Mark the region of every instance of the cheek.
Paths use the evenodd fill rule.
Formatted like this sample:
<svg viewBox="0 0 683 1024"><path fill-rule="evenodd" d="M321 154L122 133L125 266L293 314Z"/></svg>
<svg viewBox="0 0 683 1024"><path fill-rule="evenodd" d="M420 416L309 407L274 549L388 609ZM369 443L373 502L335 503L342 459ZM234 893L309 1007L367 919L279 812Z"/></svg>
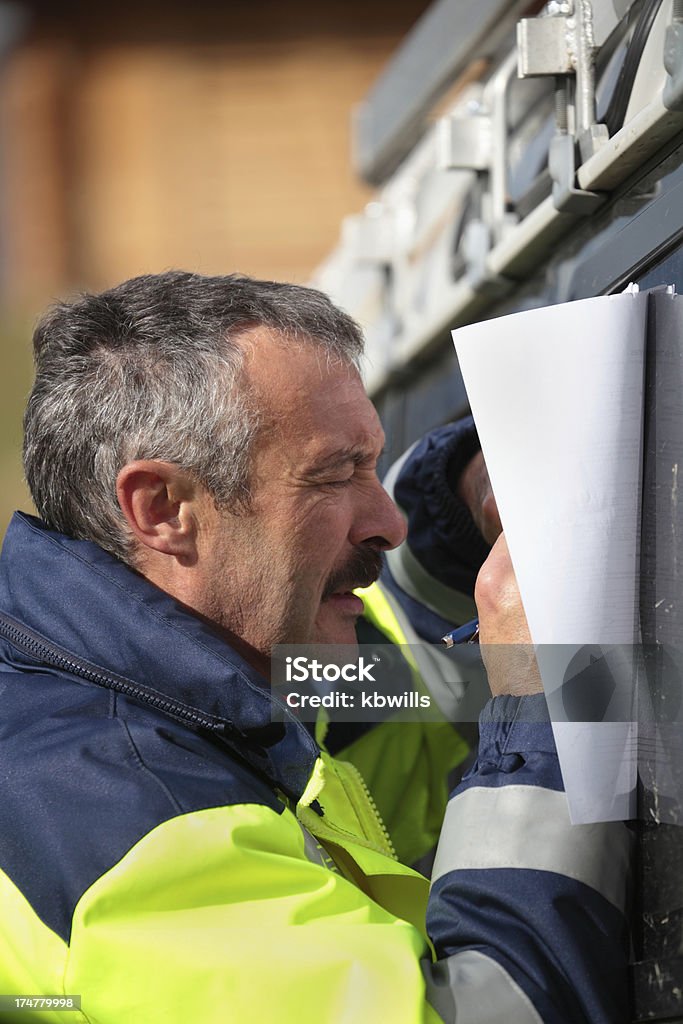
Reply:
<svg viewBox="0 0 683 1024"><path fill-rule="evenodd" d="M309 545L310 554L314 555L342 544L349 534L351 519L349 512L350 500L343 490L337 494L319 497L294 510L285 523L284 529L294 541L302 545Z"/></svg>
<svg viewBox="0 0 683 1024"><path fill-rule="evenodd" d="M318 509L303 522L298 524L296 531L289 531L289 552L303 579L324 585L332 573L336 570L349 558L348 525L344 517L339 514L338 509Z"/></svg>
<svg viewBox="0 0 683 1024"><path fill-rule="evenodd" d="M316 596L330 575L349 555L349 536L351 521L352 496L344 489L321 493L311 489L273 496L268 509L262 509L260 537L254 537L254 557L262 564L267 562L269 574L280 579L284 586L296 588L304 599L304 588L310 587L312 597Z"/></svg>

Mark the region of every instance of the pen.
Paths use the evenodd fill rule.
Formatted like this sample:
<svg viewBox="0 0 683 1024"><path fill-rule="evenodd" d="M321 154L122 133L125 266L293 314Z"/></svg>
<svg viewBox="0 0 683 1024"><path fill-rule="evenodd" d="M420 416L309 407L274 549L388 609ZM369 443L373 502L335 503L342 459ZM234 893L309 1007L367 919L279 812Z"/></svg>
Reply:
<svg viewBox="0 0 683 1024"><path fill-rule="evenodd" d="M448 649L455 645L466 643L479 643L479 620L477 618L451 631L444 636L441 641Z"/></svg>

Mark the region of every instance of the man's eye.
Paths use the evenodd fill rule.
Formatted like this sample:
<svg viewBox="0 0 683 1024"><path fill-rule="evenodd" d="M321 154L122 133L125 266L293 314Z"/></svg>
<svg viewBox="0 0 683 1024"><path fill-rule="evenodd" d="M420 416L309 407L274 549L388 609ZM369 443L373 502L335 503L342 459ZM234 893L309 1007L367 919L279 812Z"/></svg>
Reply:
<svg viewBox="0 0 683 1024"><path fill-rule="evenodd" d="M325 482L325 486L329 487L338 488L342 488L347 486L351 483L352 477L339 480Z"/></svg>

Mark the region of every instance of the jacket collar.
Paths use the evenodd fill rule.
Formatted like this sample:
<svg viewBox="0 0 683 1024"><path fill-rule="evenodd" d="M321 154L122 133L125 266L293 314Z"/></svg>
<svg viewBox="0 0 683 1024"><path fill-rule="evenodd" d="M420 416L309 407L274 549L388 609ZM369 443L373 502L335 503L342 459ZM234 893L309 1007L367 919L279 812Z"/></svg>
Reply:
<svg viewBox="0 0 683 1024"><path fill-rule="evenodd" d="M273 724L273 700L267 684L218 634L169 595L92 542L71 539L47 528L39 518L16 512L7 531L0 559L0 610L79 660L145 687L223 723L223 740L276 786L298 799L304 789L319 751L308 732L279 701L280 722Z"/></svg>

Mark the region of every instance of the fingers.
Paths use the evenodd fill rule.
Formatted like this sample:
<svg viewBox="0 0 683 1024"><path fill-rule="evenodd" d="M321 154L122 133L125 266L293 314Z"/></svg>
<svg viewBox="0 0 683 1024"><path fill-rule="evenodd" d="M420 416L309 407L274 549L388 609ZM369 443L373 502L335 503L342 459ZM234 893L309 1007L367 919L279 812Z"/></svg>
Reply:
<svg viewBox="0 0 683 1024"><path fill-rule="evenodd" d="M477 527L487 543L493 544L501 532L502 528L499 515L488 472L481 450L469 461L459 478L457 492L459 497L467 506Z"/></svg>
<svg viewBox="0 0 683 1024"><path fill-rule="evenodd" d="M492 693L522 695L540 692L542 687L528 625L505 537L501 533L480 571L475 588L475 599L479 615L479 631L482 653Z"/></svg>
<svg viewBox="0 0 683 1024"><path fill-rule="evenodd" d="M489 491L484 497L481 504L481 520L477 525L485 540L491 545L493 545L502 532L502 526L495 497L489 483Z"/></svg>
<svg viewBox="0 0 683 1024"><path fill-rule="evenodd" d="M475 587L475 600L479 612L481 643L532 643L505 536L502 532L491 550L478 575Z"/></svg>

